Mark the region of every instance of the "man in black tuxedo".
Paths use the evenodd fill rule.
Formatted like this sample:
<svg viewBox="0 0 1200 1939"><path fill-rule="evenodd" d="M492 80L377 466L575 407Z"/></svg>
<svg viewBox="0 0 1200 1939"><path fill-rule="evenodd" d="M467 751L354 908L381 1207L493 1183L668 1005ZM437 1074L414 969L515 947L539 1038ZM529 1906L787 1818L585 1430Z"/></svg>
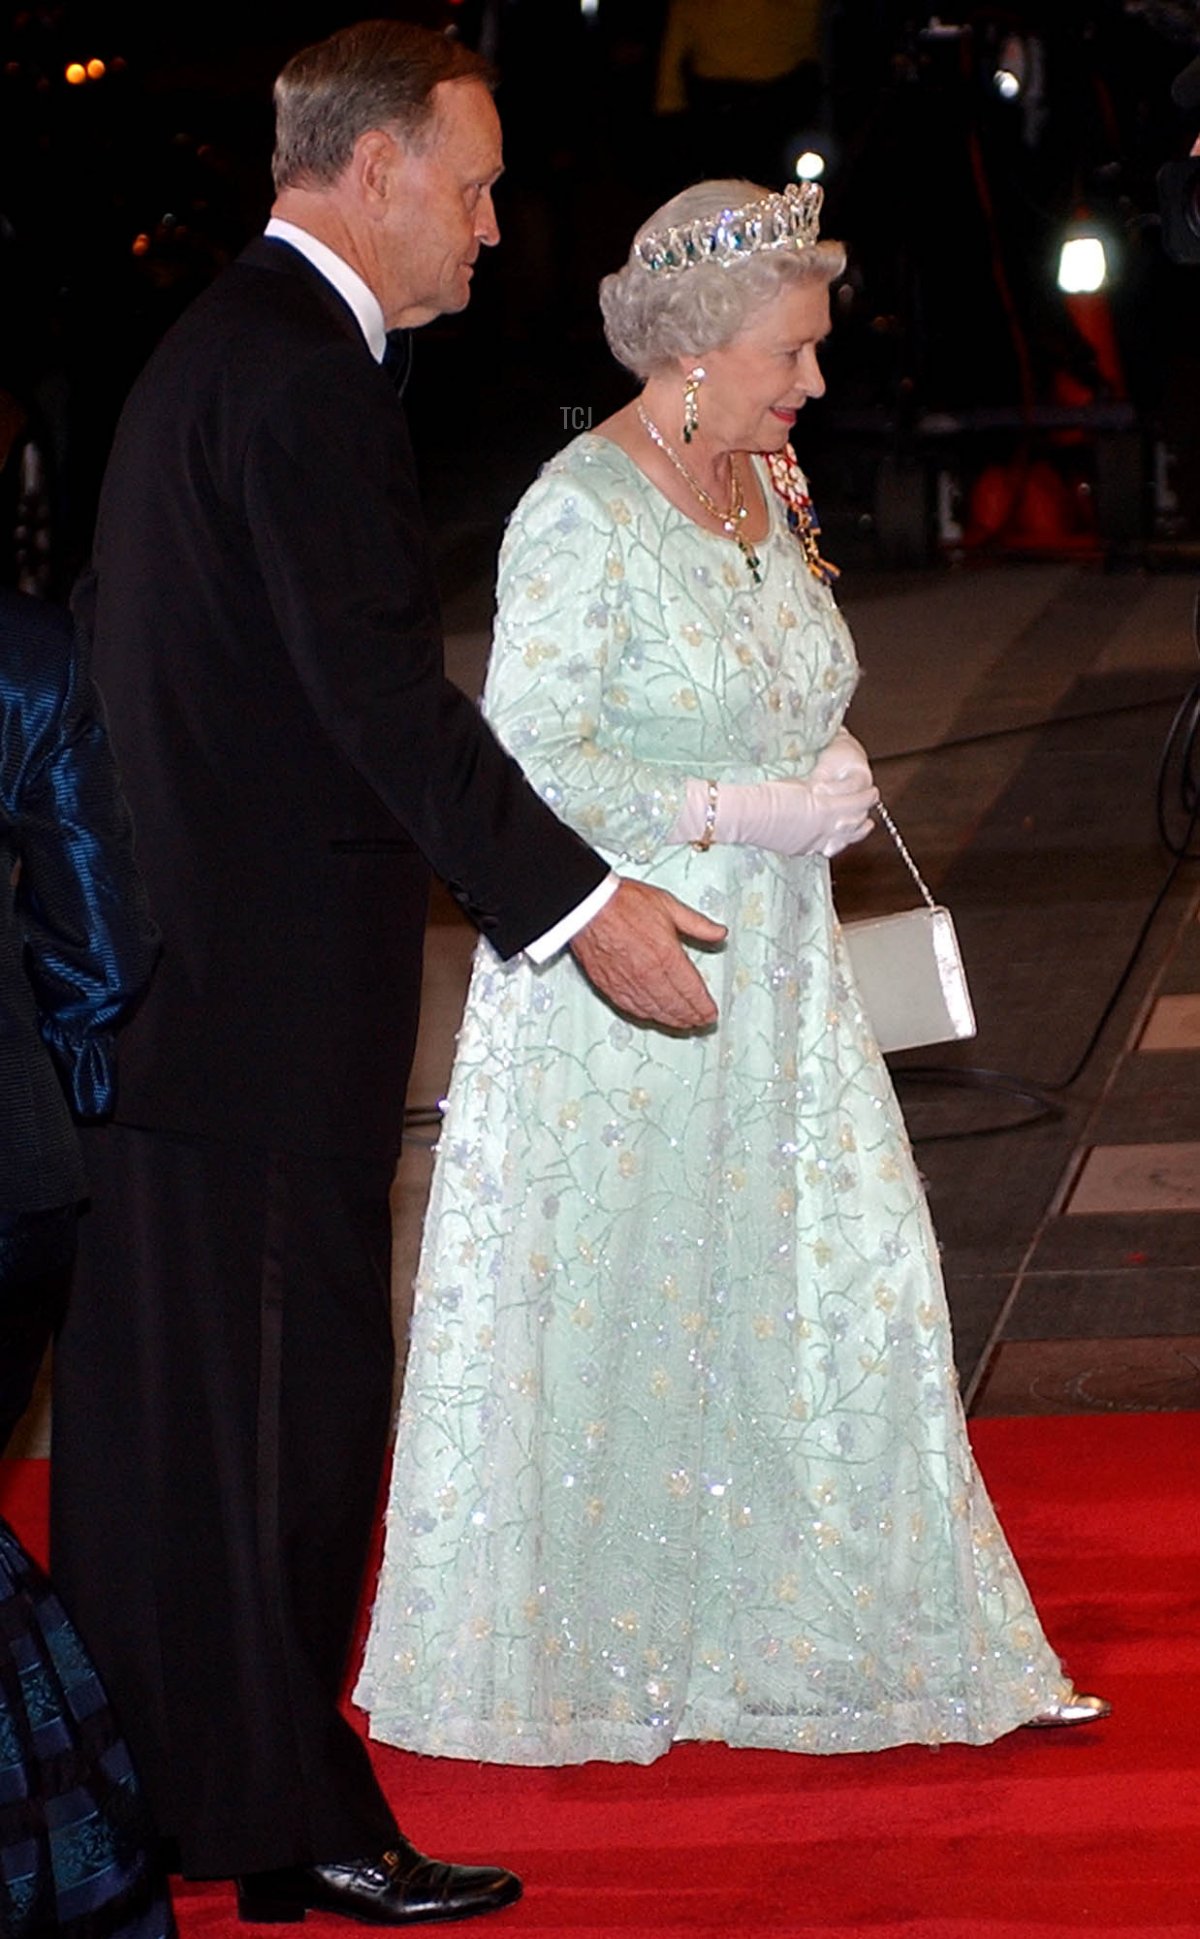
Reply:
<svg viewBox="0 0 1200 1939"><path fill-rule="evenodd" d="M388 335L465 306L478 249L499 239L490 195L501 166L499 125L482 61L436 33L375 21L298 54L277 83L276 219L169 333L133 390L117 434L79 609L91 631L165 948L159 976L124 1045L119 1122L91 1139L92 1198L77 1290L56 1357L54 1566L121 1709L161 1831L192 1876L239 1876L243 1917L295 1920L311 1905L389 1925L487 1910L520 1892L511 1873L426 1860L400 1836L359 1740L337 1709L389 1426L391 1374L388 1201L415 1029L430 864L502 955L571 946L582 968L617 1006L674 1028L705 1025L714 1007L677 933L715 943L723 931L656 890L616 878L537 798L468 701L444 681L436 594L402 409L385 367Z"/></svg>

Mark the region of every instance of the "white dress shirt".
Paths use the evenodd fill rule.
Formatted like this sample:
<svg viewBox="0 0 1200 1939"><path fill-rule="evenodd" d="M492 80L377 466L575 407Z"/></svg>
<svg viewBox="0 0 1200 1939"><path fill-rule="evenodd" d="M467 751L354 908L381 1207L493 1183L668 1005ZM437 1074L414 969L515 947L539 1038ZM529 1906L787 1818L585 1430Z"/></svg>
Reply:
<svg viewBox="0 0 1200 1939"><path fill-rule="evenodd" d="M345 260L312 234L285 219L271 217L264 232L267 238L281 240L296 250L337 290L353 313L375 361L382 362L386 345L386 327L382 309L373 291ZM586 898L543 935L526 945L525 954L537 965L543 964L560 951L605 906L620 884L616 873L610 873Z"/></svg>

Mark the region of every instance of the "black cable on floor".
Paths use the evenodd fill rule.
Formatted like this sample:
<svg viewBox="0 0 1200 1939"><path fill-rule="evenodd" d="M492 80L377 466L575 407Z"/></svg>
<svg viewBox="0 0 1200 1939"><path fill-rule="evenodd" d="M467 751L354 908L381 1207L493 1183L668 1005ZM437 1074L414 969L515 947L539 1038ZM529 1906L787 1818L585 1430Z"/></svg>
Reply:
<svg viewBox="0 0 1200 1939"><path fill-rule="evenodd" d="M1155 696L1147 699L1087 709L986 729L910 749L895 750L880 756L873 756L871 762L873 770L890 762L915 760L1001 740L1042 732L1050 728L1119 717L1164 707L1170 704L1170 696Z"/></svg>
<svg viewBox="0 0 1200 1939"><path fill-rule="evenodd" d="M1122 970L1075 1065L1063 1079L1042 1082L972 1066L908 1066L892 1071L898 1090L908 1083L1005 1093L1030 1104L1026 1116L996 1124L913 1136L913 1144L960 1141L1022 1129L1064 1116L1066 1105L1059 1101L1082 1077L1130 980L1156 920L1184 864L1200 862L1200 849L1192 847L1200 815L1200 681L1197 677L1178 704L1161 753L1156 780L1156 821L1161 841L1174 859L1153 899ZM1181 840L1172 836L1167 822L1171 772L1178 762L1179 806L1187 820ZM1193 605L1193 644L1200 658L1200 592Z"/></svg>

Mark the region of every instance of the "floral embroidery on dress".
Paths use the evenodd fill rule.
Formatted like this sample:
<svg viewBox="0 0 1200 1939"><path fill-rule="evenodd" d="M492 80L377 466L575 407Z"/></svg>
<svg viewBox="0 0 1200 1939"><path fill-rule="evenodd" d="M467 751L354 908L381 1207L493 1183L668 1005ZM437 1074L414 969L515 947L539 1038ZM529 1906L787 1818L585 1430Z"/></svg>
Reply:
<svg viewBox="0 0 1200 1939"><path fill-rule="evenodd" d="M540 969L479 946L436 1158L398 1434L384 1569L358 1694L376 1738L426 1753L534 1764L655 1759L681 1738L835 1754L909 1742L988 1741L1056 1700L1064 1685L972 1458L959 1402L936 1243L892 1086L852 984L823 858L670 842L690 776L735 780L805 774L842 719L857 677L850 633L772 490L759 589L724 574L729 540L700 528L650 488L616 446L587 435L555 458L512 517L501 557L496 635L484 710L544 796L626 876L660 885L729 926L726 945L699 958L721 1013L714 1030L676 1037L613 1015L565 953Z"/></svg>

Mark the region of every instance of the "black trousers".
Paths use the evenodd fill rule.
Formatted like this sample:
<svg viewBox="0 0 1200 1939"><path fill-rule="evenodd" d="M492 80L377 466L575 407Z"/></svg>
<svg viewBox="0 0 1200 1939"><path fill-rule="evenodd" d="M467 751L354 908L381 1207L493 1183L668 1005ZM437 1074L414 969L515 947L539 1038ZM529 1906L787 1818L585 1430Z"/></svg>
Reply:
<svg viewBox="0 0 1200 1939"><path fill-rule="evenodd" d="M0 1453L29 1404L45 1350L65 1308L75 1247L78 1207L72 1204L46 1210L0 1215Z"/></svg>
<svg viewBox="0 0 1200 1939"><path fill-rule="evenodd" d="M363 1744L337 1709L373 1521L390 1419L392 1368L388 1193L392 1164L321 1161L113 1125L85 1135L93 1206L82 1222L76 1286L55 1354L52 1549L56 1584L89 1643L126 1731L160 1834L176 1842L185 1874L213 1876L377 1854L395 1838L395 1820L375 1782Z"/></svg>

